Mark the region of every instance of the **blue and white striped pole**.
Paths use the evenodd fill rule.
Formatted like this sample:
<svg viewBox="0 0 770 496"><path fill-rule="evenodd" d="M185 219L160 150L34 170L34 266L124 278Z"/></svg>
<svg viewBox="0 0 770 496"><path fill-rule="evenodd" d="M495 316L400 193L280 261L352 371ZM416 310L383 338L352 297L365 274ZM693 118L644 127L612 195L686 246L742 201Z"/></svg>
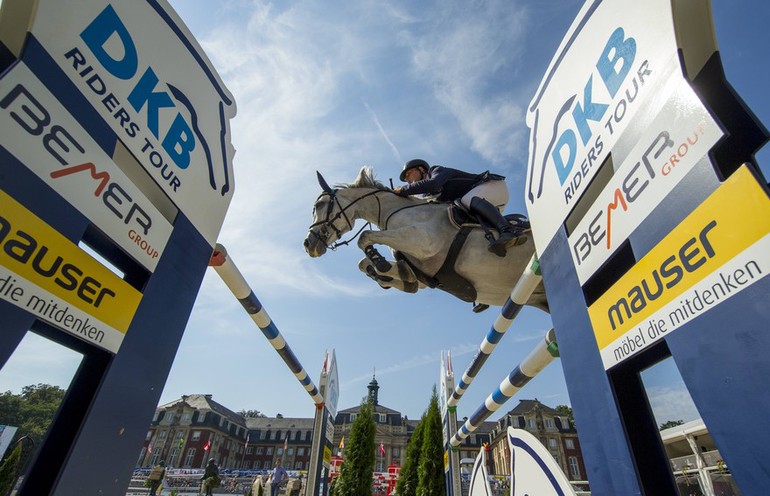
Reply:
<svg viewBox="0 0 770 496"><path fill-rule="evenodd" d="M270 343L314 401L317 407L322 407L324 403L323 397L306 372L261 304L236 266L228 256L226 250L222 245L217 243L209 264L213 267L259 328Z"/></svg>
<svg viewBox="0 0 770 496"><path fill-rule="evenodd" d="M558 347L556 343L554 331L552 327L546 334L545 339L538 344L532 351L500 384L496 391L492 393L456 433L450 441L451 446L456 447L490 416L558 356Z"/></svg>
<svg viewBox="0 0 770 496"><path fill-rule="evenodd" d="M520 277L503 307L500 314L493 324L469 366L458 383L451 397L447 400L447 404L452 407L456 406L462 396L470 385L513 321L542 280L538 259L534 255Z"/></svg>

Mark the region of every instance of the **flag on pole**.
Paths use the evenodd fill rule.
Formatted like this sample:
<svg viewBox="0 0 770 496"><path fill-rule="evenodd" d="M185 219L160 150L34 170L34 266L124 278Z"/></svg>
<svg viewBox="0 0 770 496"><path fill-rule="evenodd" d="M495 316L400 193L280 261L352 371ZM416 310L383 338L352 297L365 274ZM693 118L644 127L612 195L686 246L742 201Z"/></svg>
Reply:
<svg viewBox="0 0 770 496"><path fill-rule="evenodd" d="M152 453L153 449L152 447L152 443L150 442L147 449L148 453Z"/></svg>
<svg viewBox="0 0 770 496"><path fill-rule="evenodd" d="M183 448L184 442L185 441L183 436L180 436L179 441L179 449L181 450Z"/></svg>
<svg viewBox="0 0 770 496"><path fill-rule="evenodd" d="M344 435L341 439L339 446L340 449L344 449Z"/></svg>
<svg viewBox="0 0 770 496"><path fill-rule="evenodd" d="M247 434L247 438L246 441L245 446L247 449L249 444L250 438L250 434Z"/></svg>
<svg viewBox="0 0 770 496"><path fill-rule="evenodd" d="M210 438L206 443L203 448L204 451L208 451L209 450L211 446L210 442Z"/></svg>
<svg viewBox="0 0 770 496"><path fill-rule="evenodd" d="M284 440L283 449L284 453L287 450L288 436L289 435L287 435Z"/></svg>
<svg viewBox="0 0 770 496"><path fill-rule="evenodd" d="M379 452L380 456L385 456L385 452L384 445L383 443L380 443L379 448Z"/></svg>

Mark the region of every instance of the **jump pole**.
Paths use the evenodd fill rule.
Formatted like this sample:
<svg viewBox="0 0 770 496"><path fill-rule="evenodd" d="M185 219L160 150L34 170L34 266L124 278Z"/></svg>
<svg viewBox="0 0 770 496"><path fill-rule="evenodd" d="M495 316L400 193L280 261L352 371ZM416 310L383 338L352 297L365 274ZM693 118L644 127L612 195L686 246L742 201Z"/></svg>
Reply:
<svg viewBox="0 0 770 496"><path fill-rule="evenodd" d="M489 395L485 401L457 432L450 441L450 445L454 448L458 447L462 441L505 403L556 358L559 356L554 330L551 328L546 334L544 338L530 353L500 384L496 391Z"/></svg>
<svg viewBox="0 0 770 496"><path fill-rule="evenodd" d="M209 263L213 267L259 328L267 339L295 376L302 386L309 394L319 410L324 406L324 399L315 385L291 349L234 263L228 255L226 249L221 244L217 243Z"/></svg>
<svg viewBox="0 0 770 496"><path fill-rule="evenodd" d="M528 265L517 282L498 316L481 344L477 353L463 375L452 394L447 400L447 406L455 407L501 339L532 294L534 290L542 280L538 258L534 254Z"/></svg>

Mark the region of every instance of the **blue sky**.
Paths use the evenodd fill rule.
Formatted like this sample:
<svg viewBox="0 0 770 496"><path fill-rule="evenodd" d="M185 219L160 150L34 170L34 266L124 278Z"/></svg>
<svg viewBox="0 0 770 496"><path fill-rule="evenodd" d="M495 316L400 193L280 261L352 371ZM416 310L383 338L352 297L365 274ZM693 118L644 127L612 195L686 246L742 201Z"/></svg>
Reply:
<svg viewBox="0 0 770 496"><path fill-rule="evenodd" d="M330 183L351 181L362 165L373 165L380 180L396 179L404 160L419 157L435 163L478 171L491 169L506 176L512 197L506 212L526 213L523 198L528 132L523 114L551 58L583 2L563 0L520 1L516 0L416 2L400 1L315 1L175 0L170 2L196 36L236 99L239 112L231 124L235 155L236 192L219 238L315 382L326 350L336 348L341 384L340 408L358 405L376 368L381 403L416 419L426 409L433 384L438 382L440 352L451 349L458 378L467 366L496 315L496 309L473 315L469 305L434 289L414 295L382 290L357 270L360 251L353 245L311 260L301 247L319 190L314 171L320 170ZM205 278L160 403L193 393L212 393L216 400L233 409L257 409L269 415L313 416L312 401L215 273L211 270ZM770 124L770 99L767 94L770 10L763 1L713 1L714 21L728 79L764 124ZM470 415L543 336L551 324L547 313L525 308L457 408L460 417ZM671 380L671 366L664 366L644 376L660 421L695 416L679 381ZM548 405L571 404L558 360L526 386L496 417L516 405L516 399L537 398ZM27 383L66 381L73 360L54 354L37 368L43 380L18 375L10 363L0 376L0 390L18 390ZM767 146L758 156L766 175L770 158ZM13 362L33 359L27 348L19 349Z"/></svg>

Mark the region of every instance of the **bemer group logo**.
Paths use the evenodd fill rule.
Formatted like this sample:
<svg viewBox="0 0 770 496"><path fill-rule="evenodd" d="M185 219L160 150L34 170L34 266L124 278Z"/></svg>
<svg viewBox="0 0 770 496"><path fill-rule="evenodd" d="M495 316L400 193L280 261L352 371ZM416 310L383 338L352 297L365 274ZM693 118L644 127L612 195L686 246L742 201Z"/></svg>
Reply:
<svg viewBox="0 0 770 496"><path fill-rule="evenodd" d="M113 3L102 0L85 0L75 9L54 0L41 0L32 28L34 38L100 115L115 134L158 185L190 220L209 242L214 243L233 193L232 158L234 151L230 143L229 121L235 114L235 103L206 56L182 22L164 0L147 0ZM37 74L45 85L60 84ZM78 111L61 102L77 117Z"/></svg>

